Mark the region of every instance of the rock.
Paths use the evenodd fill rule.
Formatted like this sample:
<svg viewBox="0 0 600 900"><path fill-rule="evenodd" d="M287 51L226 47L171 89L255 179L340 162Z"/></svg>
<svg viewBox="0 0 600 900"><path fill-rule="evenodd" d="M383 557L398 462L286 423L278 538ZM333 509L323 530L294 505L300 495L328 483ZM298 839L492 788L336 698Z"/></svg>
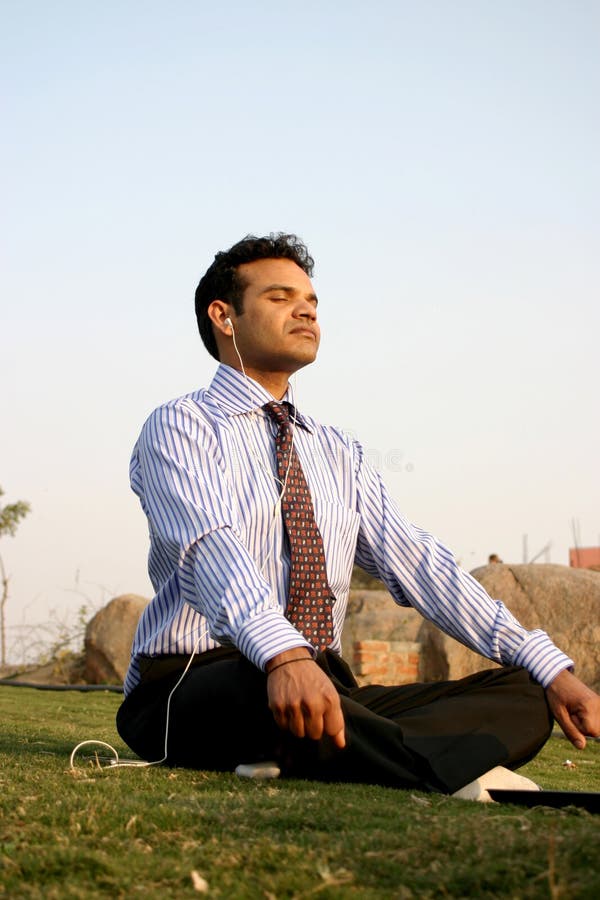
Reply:
<svg viewBox="0 0 600 900"><path fill-rule="evenodd" d="M423 620L420 614L411 608L398 606L386 590L350 590L346 619L342 637L342 655L352 666L354 658L354 643L369 640L393 642L415 642L420 625Z"/></svg>
<svg viewBox="0 0 600 900"><path fill-rule="evenodd" d="M140 595L126 594L114 598L93 617L87 626L85 636L85 663L84 676L87 683L94 684L118 684L123 682L129 664L131 648L136 627L140 616L149 601Z"/></svg>
<svg viewBox="0 0 600 900"><path fill-rule="evenodd" d="M581 680L598 690L600 683L600 573L558 565L542 564L513 565L493 564L475 569L472 574L493 598L502 600L515 617L528 629L540 628L547 632L556 645L575 661L576 673ZM494 664L471 651L443 633L429 622L423 621L417 638L421 644L420 678L424 680L438 680L459 678Z"/></svg>
<svg viewBox="0 0 600 900"><path fill-rule="evenodd" d="M50 661L40 665L28 666L24 669L16 668L12 671L3 675L3 679L9 684L13 682L21 684L30 684L34 686L66 686L83 684L84 654L67 651L63 651Z"/></svg>

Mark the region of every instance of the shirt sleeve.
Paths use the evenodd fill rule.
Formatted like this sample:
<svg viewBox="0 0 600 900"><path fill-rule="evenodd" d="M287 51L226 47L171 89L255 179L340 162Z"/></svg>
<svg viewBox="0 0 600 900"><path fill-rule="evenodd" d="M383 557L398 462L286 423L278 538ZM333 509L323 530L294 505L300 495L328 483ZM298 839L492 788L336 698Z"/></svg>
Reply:
<svg viewBox="0 0 600 900"><path fill-rule="evenodd" d="M241 538L228 467L212 425L205 422L191 404L181 402L156 409L144 427L137 446L137 472L132 480L148 518L152 539L162 545L170 570L177 572L181 598L206 618L211 637L222 644L234 645L257 666L264 669L267 661L277 654L294 647L311 647L283 614L282 607ZM169 577L169 572L163 572L162 579Z"/></svg>
<svg viewBox="0 0 600 900"><path fill-rule="evenodd" d="M573 661L556 647L545 632L539 629L527 631L501 601L492 599L475 579L459 567L449 549L430 534L404 519L379 476L364 458L362 447L355 442L358 486L358 509L361 519L355 562L368 572L381 578L398 604L413 607L447 634L478 653L501 664L523 666L542 686L547 687L563 668L573 668Z"/></svg>

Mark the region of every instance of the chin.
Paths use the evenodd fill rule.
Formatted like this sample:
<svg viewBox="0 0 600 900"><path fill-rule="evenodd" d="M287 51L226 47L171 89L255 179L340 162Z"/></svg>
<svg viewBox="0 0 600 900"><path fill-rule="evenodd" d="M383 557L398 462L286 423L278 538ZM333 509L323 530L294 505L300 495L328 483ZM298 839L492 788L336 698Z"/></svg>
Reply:
<svg viewBox="0 0 600 900"><path fill-rule="evenodd" d="M317 354L316 349L311 349L310 352L306 352L305 354L297 354L296 359L300 366L305 366L310 364L316 360Z"/></svg>

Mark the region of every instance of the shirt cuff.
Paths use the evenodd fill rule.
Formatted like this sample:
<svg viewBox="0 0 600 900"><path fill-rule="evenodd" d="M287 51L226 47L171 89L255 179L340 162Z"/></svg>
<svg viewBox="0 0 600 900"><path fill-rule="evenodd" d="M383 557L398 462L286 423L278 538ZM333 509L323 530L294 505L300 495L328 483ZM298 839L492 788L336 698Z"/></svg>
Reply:
<svg viewBox="0 0 600 900"><path fill-rule="evenodd" d="M546 689L560 672L566 669L574 670L574 662L554 645L546 633L540 630L533 630L515 653L512 661L514 665L521 666L527 670L535 679L539 683Z"/></svg>
<svg viewBox="0 0 600 900"><path fill-rule="evenodd" d="M237 635L236 644L241 653L245 656L258 668L264 671L268 661L277 655L291 649L298 648L306 648L314 658L316 654L315 650L285 617L282 612L274 609L267 609L257 614L244 624Z"/></svg>

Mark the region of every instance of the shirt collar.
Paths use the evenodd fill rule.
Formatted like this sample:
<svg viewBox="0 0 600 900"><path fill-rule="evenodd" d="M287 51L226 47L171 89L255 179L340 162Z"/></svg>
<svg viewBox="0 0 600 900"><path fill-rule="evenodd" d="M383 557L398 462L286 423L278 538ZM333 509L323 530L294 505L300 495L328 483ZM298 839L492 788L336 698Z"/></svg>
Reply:
<svg viewBox="0 0 600 900"><path fill-rule="evenodd" d="M257 412L263 415L267 415L262 408L265 404L274 400L267 390L257 382L235 369L224 364L220 364L208 389L207 393L228 415L233 416ZM295 423L307 431L311 431L303 416L296 409ZM289 387L280 402L286 401L292 405L293 393Z"/></svg>

